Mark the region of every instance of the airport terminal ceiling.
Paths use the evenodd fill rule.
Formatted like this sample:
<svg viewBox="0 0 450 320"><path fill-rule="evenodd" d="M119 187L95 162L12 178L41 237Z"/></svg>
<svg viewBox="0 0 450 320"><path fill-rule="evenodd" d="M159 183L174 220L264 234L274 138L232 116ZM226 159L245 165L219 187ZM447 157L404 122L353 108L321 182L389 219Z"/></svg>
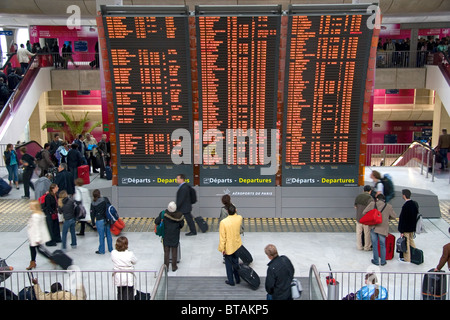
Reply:
<svg viewBox="0 0 450 320"><path fill-rule="evenodd" d="M76 5L81 15L81 24L95 26L96 22L97 3L110 5L120 3L124 5L187 5L190 11L194 11L195 5L236 5L281 4L283 10L287 10L290 4L339 4L362 3L379 3L380 8L383 15L383 23L448 23L450 19L450 1L446 0L375 0L371 1L357 0L309 0L305 1L295 0L204 0L57 0L17 0L13 1L0 1L0 27L17 27L33 25L65 25L68 15L67 11L70 6Z"/></svg>

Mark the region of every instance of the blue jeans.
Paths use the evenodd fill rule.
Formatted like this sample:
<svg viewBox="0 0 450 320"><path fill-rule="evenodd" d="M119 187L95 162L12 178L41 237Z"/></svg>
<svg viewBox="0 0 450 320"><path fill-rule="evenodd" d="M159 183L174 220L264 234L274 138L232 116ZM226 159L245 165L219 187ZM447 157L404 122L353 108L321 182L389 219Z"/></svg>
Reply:
<svg viewBox="0 0 450 320"><path fill-rule="evenodd" d="M74 219L70 219L64 221L62 229L62 249L66 249L67 234L70 229L71 237L71 246L73 247L77 245L77 241L76 237L75 228L76 220Z"/></svg>
<svg viewBox="0 0 450 320"><path fill-rule="evenodd" d="M448 149L446 148L441 148L439 151L439 152L442 157L441 168L446 168L448 165L448 157L447 159Z"/></svg>
<svg viewBox="0 0 450 320"><path fill-rule="evenodd" d="M104 239L106 235L108 250L110 253L113 249L111 232L110 231L110 227L108 223L105 223L105 220L101 219L103 220L96 220L96 227L98 232L99 238L99 247L98 251L102 254L106 253L105 252L105 241Z"/></svg>
<svg viewBox="0 0 450 320"><path fill-rule="evenodd" d="M374 232L374 229L371 229L371 235L373 254L373 262L378 265L381 261L381 265L387 264L386 263L386 243L385 245L386 236ZM380 243L380 255L378 252L378 240Z"/></svg>
<svg viewBox="0 0 450 320"><path fill-rule="evenodd" d="M18 164L13 164L15 165L8 165L6 166L8 171L8 179L10 182L13 181L15 182L19 180L18 177Z"/></svg>

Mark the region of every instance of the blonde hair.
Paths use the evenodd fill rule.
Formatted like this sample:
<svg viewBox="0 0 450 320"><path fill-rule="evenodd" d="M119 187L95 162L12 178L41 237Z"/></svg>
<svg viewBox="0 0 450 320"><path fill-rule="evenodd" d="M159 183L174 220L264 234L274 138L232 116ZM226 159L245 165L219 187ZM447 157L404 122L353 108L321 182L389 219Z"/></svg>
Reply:
<svg viewBox="0 0 450 320"><path fill-rule="evenodd" d="M63 207L63 199L67 198L68 196L67 192L64 190L63 190L59 192L58 205L59 207Z"/></svg>
<svg viewBox="0 0 450 320"><path fill-rule="evenodd" d="M30 208L32 212L38 213L42 213L41 204L36 200L32 200L34 201L30 201Z"/></svg>

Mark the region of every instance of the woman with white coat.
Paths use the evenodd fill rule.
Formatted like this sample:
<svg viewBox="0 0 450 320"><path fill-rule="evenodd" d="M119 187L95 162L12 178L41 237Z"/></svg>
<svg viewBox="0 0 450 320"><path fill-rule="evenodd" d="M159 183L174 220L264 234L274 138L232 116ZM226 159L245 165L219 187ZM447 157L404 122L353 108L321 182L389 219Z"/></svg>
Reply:
<svg viewBox="0 0 450 320"><path fill-rule="evenodd" d="M116 240L115 249L111 253L111 257L113 264L113 269L118 272L113 272L114 283L117 287L117 300L134 300L134 276L133 272L125 272L123 271L134 270L134 266L137 262L137 259L133 252L128 250L128 240L125 236L121 236Z"/></svg>
<svg viewBox="0 0 450 320"><path fill-rule="evenodd" d="M79 178L78 177L75 181L75 187L74 200L76 201L80 201L82 205L86 210L86 214L85 218L79 220L80 224L80 232L76 234L79 235L84 236L85 226L87 224L95 231L95 227L91 224L91 218L90 209L92 201L91 197L87 188L83 187L84 181L83 179Z"/></svg>
<svg viewBox="0 0 450 320"><path fill-rule="evenodd" d="M41 211L41 204L37 201L30 201L30 208L32 212L30 217L28 221L27 230L29 242L31 258L30 265L25 269L30 270L36 268L36 256L38 251L45 256L49 258L44 251L41 250L40 246L51 240L50 234L47 226L45 214Z"/></svg>

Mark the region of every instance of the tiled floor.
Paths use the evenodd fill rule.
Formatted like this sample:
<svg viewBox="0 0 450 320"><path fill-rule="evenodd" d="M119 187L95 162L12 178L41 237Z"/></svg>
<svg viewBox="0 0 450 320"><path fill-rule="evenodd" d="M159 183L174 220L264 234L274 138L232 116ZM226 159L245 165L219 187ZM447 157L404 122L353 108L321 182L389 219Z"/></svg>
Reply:
<svg viewBox="0 0 450 320"><path fill-rule="evenodd" d="M355 232L330 232L325 230L318 232L259 232L247 231L243 237L243 243L253 255L254 259L253 267L260 275L265 276L268 260L264 253L264 247L271 242L278 247L279 253L288 256L294 264L296 277L307 277L311 264L316 265L319 271L328 271L328 262L335 271L364 271L371 267L372 252L357 251L355 244ZM181 246L182 256L178 271L169 273L169 277L190 276L225 276L225 270L222 260L221 253L217 250L219 234L213 229L212 231L192 237L186 237L183 232L181 236ZM421 234L415 239L416 245L424 251L425 261L422 265L407 264L399 262L396 257L381 269L387 271L401 271L422 272L428 270L436 265L442 252L442 246L450 242L449 223L443 218L425 220L426 233ZM0 234L0 257L4 258L10 255L7 262L17 270L24 270L28 265L30 258L26 228L7 230L8 222L13 228L17 221L7 221L5 212L0 213L0 223L2 228ZM437 176L434 183L420 175L419 169L382 167L377 169L383 173L388 172L394 177L395 186L408 186L416 188L425 188L437 194L442 204L446 206L443 210L448 210L450 198L450 188L447 171L446 176ZM151 232L133 232L122 233L129 238L129 249L135 252L138 259L137 270L158 270L164 261L160 239ZM110 254L100 255L94 254L98 246L98 235L94 232L86 232L85 236L77 238L78 245L76 249L67 248L67 253L82 270L112 270ZM94 176L89 188L107 188L110 182ZM53 270L52 265L42 257L38 256L37 263L37 270ZM14 190L6 197L2 197L0 201L8 201L8 199L19 199L23 190ZM367 182L370 172L367 168L366 172ZM394 235L398 238L398 232L394 229ZM25 205L22 210L27 210Z"/></svg>

